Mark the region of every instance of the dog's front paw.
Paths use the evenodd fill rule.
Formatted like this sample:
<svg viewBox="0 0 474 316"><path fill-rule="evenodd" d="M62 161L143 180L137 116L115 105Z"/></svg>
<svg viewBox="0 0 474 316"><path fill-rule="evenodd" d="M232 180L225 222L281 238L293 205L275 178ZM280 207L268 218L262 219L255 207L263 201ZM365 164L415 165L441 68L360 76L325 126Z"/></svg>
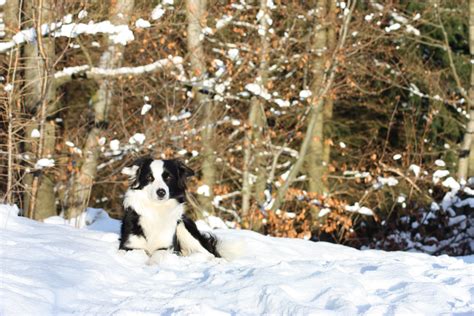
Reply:
<svg viewBox="0 0 474 316"><path fill-rule="evenodd" d="M165 264L171 262L173 262L177 257L172 251L166 250L156 250L147 261L147 265L157 265Z"/></svg>

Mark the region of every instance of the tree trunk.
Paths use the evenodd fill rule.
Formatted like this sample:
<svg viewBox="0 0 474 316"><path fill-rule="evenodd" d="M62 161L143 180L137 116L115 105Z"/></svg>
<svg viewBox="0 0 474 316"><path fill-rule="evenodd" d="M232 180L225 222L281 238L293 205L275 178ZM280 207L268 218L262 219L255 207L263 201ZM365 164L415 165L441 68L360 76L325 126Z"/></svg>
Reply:
<svg viewBox="0 0 474 316"><path fill-rule="evenodd" d="M325 119L327 116L327 100L324 100L321 105L315 109L317 113L317 118L306 157L306 169L309 176L309 191L321 194L326 193L327 189L323 178L327 170L327 163L325 160L324 129ZM317 16L312 47L312 58L313 62L312 69L312 78L311 90L313 95L316 95L324 83L323 81L328 49L327 23L326 18L328 2L332 0L318 0L316 7Z"/></svg>
<svg viewBox="0 0 474 316"><path fill-rule="evenodd" d="M299 155L296 161L290 170L288 177L278 190L275 200L271 208L273 211L277 210L284 201L287 192L291 184L294 180L302 167L311 143L316 123L320 112L322 112L317 109L322 107L324 103L324 99L332 86L335 78L337 65L338 65L337 53L340 52L345 43L353 11L358 1L355 0L348 3L350 8L344 16L343 24L340 31L340 36L332 56L329 69L324 75L323 84L311 101L311 110L305 136L299 150Z"/></svg>
<svg viewBox="0 0 474 316"><path fill-rule="evenodd" d="M328 11L326 20L328 25L327 32L327 46L329 52L333 52L336 46L337 34L335 26L337 22L336 19L337 4L337 0L328 0ZM323 113L324 117L324 122L330 122L333 117L333 110L334 102L333 98L330 94L325 100L325 104ZM328 171L328 167L330 163L331 142L326 139L323 145L324 146L323 153L323 161L325 165L326 169L326 174ZM325 124L323 133L326 135L331 135L327 124Z"/></svg>
<svg viewBox="0 0 474 316"><path fill-rule="evenodd" d="M260 96L253 96L251 100L251 104L248 121L248 125L244 142L244 158L242 188L242 215L247 217L250 207L250 202L252 190L252 185L250 179L251 170L256 173L256 181L254 191L255 200L260 207L264 201L264 192L266 184L266 167L262 153L264 148L263 133L266 121L264 106ZM269 45L268 33L269 25L266 17L269 13L266 0L260 0L260 11L264 13L259 21L261 34L260 63L257 78L257 84L266 88L268 73Z"/></svg>
<svg viewBox="0 0 474 316"><path fill-rule="evenodd" d="M199 194L199 201L206 211L213 214L213 207L212 203L213 197L213 189L215 182L215 148L214 137L215 133L214 122L215 112L212 101L206 94L200 93L196 87L194 93L197 105L202 110L202 117L201 122L204 127L201 133L202 145L202 185L209 187L208 194ZM202 25L205 21L206 11L206 0L186 0L187 32L187 46L190 58L192 73L192 77L197 78L197 82L202 82L206 74L205 56L201 38L202 34Z"/></svg>
<svg viewBox="0 0 474 316"><path fill-rule="evenodd" d="M471 68L470 85L468 95L468 105L469 109L468 113L470 114L469 120L461 147L461 150L458 168L458 178L467 180L470 177L474 177L474 102L474 66L471 62ZM469 0L469 46L471 57L471 59L474 58L474 0Z"/></svg>
<svg viewBox="0 0 474 316"><path fill-rule="evenodd" d="M91 192L97 173L97 168L100 152L100 146L98 141L102 133L103 129L107 128L108 120L108 114L110 110L112 102L113 81L106 78L99 81L99 88L91 99L94 115L94 125L88 133L86 142L82 151L84 155L80 170L77 174L73 175L71 188L68 192L65 215L68 218L74 218L80 215L84 211L88 204ZM128 24L128 23L133 12L134 0L118 0L111 3L113 4L110 10L110 20L113 25ZM107 49L102 55L100 59L100 68L115 68L120 66L123 59L123 53L124 47L109 40L109 44Z"/></svg>
<svg viewBox="0 0 474 316"><path fill-rule="evenodd" d="M15 159L14 157L17 152L17 138L14 132L16 122L14 120L14 102L18 99L14 88L8 95L8 99L5 105L5 115L8 125L6 133L7 133L7 180L5 196L1 199L6 203L13 204L14 200L13 196L14 184L17 177L13 167L15 163ZM3 18L5 26L5 35L10 39L19 29L19 1L9 1L4 4L3 11L4 13ZM8 82L15 84L17 80L18 73L17 72L19 60L20 50L16 49L10 53L8 72Z"/></svg>
<svg viewBox="0 0 474 316"><path fill-rule="evenodd" d="M52 66L55 60L55 49L54 38L43 38L37 30L37 41L27 44L24 49L25 67L25 94L24 98L26 110L34 116L25 129L25 149L33 163L42 158L54 156L56 127L55 121L48 118L56 111L56 95L53 83L53 70ZM56 215L54 184L48 169L43 169L27 174L24 179L25 189L24 208L27 212L28 217L36 219L43 219L50 216ZM25 2L25 9L26 15L34 18L30 25L38 30L41 24L48 23L54 21L54 2L49 0L30 2ZM33 129L39 130L40 138L31 137Z"/></svg>

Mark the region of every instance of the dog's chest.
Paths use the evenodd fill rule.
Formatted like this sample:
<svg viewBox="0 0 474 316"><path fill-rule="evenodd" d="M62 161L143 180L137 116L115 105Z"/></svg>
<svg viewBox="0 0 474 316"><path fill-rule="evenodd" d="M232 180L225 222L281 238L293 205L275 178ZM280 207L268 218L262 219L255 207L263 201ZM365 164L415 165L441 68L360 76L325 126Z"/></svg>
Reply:
<svg viewBox="0 0 474 316"><path fill-rule="evenodd" d="M176 232L177 222L181 217L183 213L183 206L178 204L175 202L171 202L167 203L157 204L140 203L133 208L139 216L138 223L142 231L144 236L130 235L126 246L135 249L144 249L150 254L161 248L167 248L172 246L174 237Z"/></svg>
<svg viewBox="0 0 474 316"><path fill-rule="evenodd" d="M177 221L180 216L175 216L178 215L173 213L169 214L164 214L161 212L155 212L151 211L144 214L140 216L139 223L144 233L146 241L146 247L149 252L152 252L160 248L167 248L172 245L174 236L176 232Z"/></svg>

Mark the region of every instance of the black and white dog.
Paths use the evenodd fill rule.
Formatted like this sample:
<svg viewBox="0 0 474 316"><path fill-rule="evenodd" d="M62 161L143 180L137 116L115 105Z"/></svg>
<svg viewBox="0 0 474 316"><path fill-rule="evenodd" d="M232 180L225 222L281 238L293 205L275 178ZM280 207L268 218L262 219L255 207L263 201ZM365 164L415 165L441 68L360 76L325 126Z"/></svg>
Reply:
<svg viewBox="0 0 474 316"><path fill-rule="evenodd" d="M184 214L184 205L186 198L186 182L187 178L194 175L193 171L178 160L155 160L149 157L144 157L136 160L127 172L131 177L131 185L126 192L123 204L125 209L121 230L120 249L127 250L142 249L150 256L161 250L172 251L178 254L187 255L194 253L201 253L211 256L220 257L217 247L217 238L209 233L201 233L194 222Z"/></svg>

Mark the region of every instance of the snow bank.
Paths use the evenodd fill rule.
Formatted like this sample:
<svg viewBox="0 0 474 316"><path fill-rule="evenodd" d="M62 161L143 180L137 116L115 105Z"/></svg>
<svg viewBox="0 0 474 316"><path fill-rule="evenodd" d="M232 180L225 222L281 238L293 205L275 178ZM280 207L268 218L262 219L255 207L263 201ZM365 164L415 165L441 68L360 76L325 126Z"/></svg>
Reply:
<svg viewBox="0 0 474 316"><path fill-rule="evenodd" d="M436 257L414 253L371 251L360 251L347 247L320 242L316 243L302 240L265 237L253 232L227 229L214 231L225 242L238 241L242 244L245 255L230 262L219 260L208 261L198 256L180 257L168 253L160 265L146 265L147 256L141 251L123 253L117 251L118 222L95 210L84 216L85 229L76 229L55 218L56 225L37 222L17 216L18 209L0 204L0 264L2 268L0 288L0 315L13 315L91 314L95 315L188 314L232 314L243 315L266 314L367 314L424 315L463 313L469 314L474 308L474 257L455 258L446 256Z"/></svg>

